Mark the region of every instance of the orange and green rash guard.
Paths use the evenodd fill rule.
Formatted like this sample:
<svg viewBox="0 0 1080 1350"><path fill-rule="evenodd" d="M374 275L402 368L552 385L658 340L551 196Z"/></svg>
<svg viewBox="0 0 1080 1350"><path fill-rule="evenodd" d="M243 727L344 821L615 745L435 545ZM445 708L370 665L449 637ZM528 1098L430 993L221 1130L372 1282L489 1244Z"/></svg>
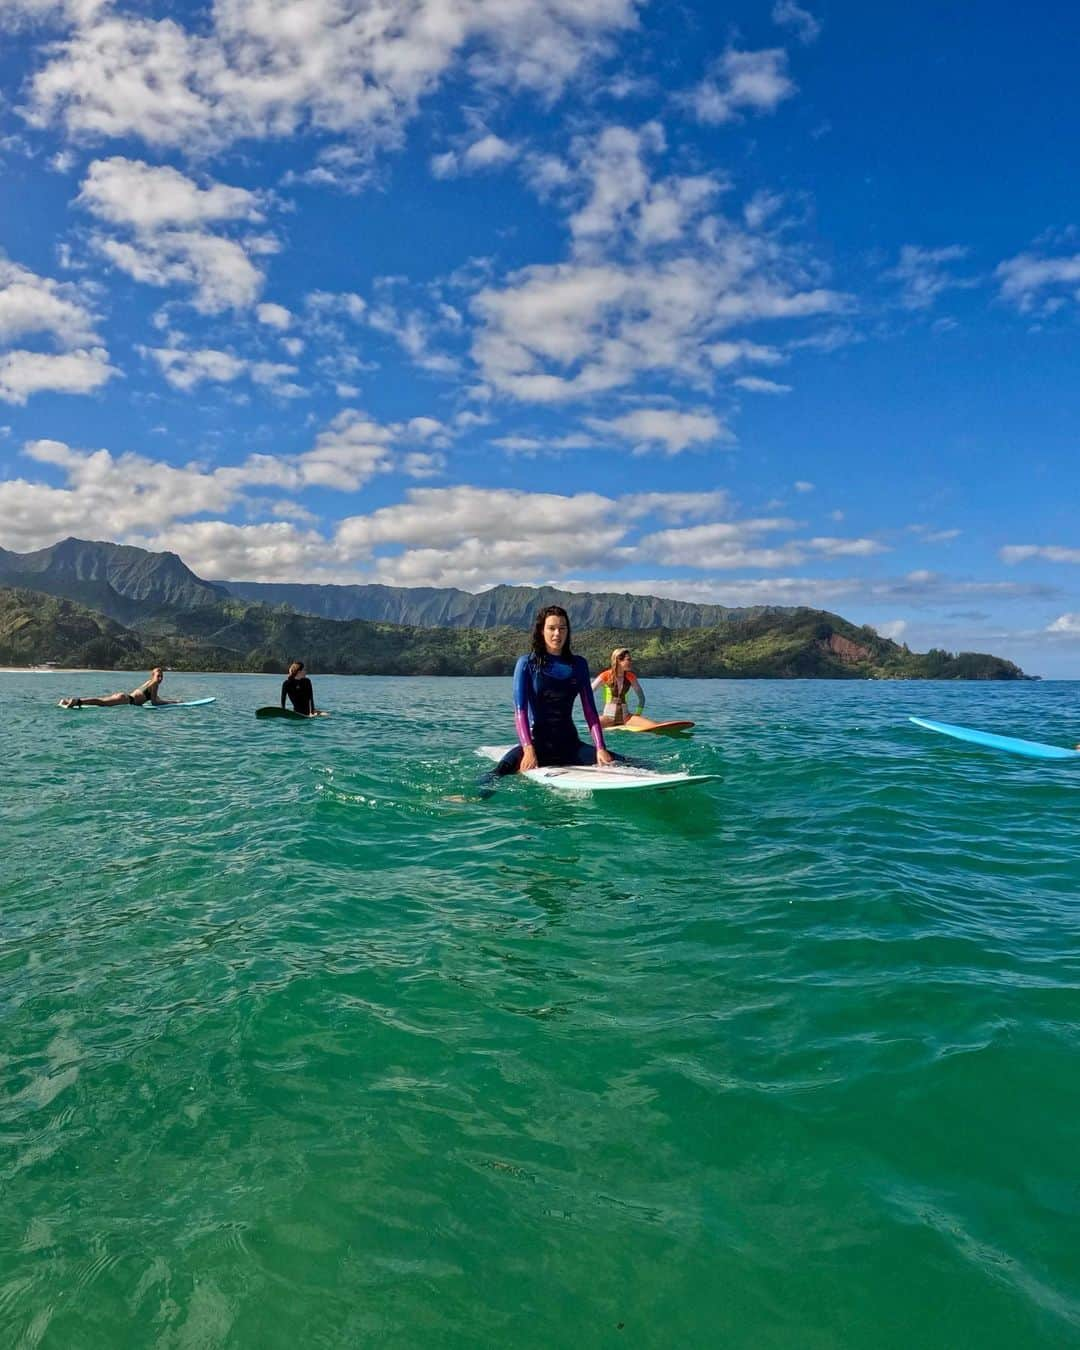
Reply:
<svg viewBox="0 0 1080 1350"><path fill-rule="evenodd" d="M614 705L625 704L627 695L632 688L639 700L638 711L644 706L645 701L636 676L632 671L626 671L624 678L624 683L621 691L617 693L615 685L616 677L613 668L602 671L596 678L603 682L604 704L605 713L610 707L614 713Z"/></svg>

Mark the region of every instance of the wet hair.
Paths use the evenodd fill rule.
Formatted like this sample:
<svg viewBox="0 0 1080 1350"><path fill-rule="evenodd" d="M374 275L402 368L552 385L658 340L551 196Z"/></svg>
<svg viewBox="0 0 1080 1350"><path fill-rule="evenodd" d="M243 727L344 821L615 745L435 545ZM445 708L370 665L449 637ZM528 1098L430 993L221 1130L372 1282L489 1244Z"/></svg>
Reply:
<svg viewBox="0 0 1080 1350"><path fill-rule="evenodd" d="M288 676L293 679L305 669L303 662L295 661L288 666Z"/></svg>
<svg viewBox="0 0 1080 1350"><path fill-rule="evenodd" d="M613 671L620 658L631 654L631 649L624 646L613 650L611 654L611 664Z"/></svg>
<svg viewBox="0 0 1080 1350"><path fill-rule="evenodd" d="M539 610L535 618L531 638L531 660L539 664L549 655L543 634L544 625L547 617L556 616L565 620L567 627L566 637L561 653L562 660L572 660L570 619L565 609L556 605L550 605Z"/></svg>

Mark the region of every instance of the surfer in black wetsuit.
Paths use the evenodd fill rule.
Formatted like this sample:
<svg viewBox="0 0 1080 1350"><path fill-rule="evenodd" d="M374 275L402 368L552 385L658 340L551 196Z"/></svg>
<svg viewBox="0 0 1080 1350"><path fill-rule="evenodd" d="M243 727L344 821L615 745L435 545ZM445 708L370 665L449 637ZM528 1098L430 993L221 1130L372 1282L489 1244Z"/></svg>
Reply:
<svg viewBox="0 0 1080 1350"><path fill-rule="evenodd" d="M291 702L294 710L297 714L310 717L320 715L315 707L312 683L304 673L305 668L302 662L295 661L288 667L288 676L281 687L281 708L285 710L287 697Z"/></svg>

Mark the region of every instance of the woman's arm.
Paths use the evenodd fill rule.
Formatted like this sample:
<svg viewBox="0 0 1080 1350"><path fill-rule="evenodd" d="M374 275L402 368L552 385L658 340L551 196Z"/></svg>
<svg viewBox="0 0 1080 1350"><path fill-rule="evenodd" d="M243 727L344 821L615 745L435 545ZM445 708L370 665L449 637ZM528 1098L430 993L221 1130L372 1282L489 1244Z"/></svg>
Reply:
<svg viewBox="0 0 1080 1350"><path fill-rule="evenodd" d="M637 696L638 702L636 712L639 716L643 712L645 705L645 695L640 680L635 676L631 683L631 688Z"/></svg>
<svg viewBox="0 0 1080 1350"><path fill-rule="evenodd" d="M518 661L514 671L513 691L515 714L515 728L522 751L520 771L528 771L537 767L537 759L532 740L529 722L532 688L531 674L528 656L521 656Z"/></svg>
<svg viewBox="0 0 1080 1350"><path fill-rule="evenodd" d="M533 744L529 722L531 683L528 657L522 656L516 664L513 683L513 695L515 715L515 728L519 742L523 749L531 749Z"/></svg>
<svg viewBox="0 0 1080 1350"><path fill-rule="evenodd" d="M591 683L591 688L594 693L598 693L605 683L605 677L601 672Z"/></svg>
<svg viewBox="0 0 1080 1350"><path fill-rule="evenodd" d="M583 711L597 754L598 763L606 763L611 761L611 755L604 742L602 726L598 715L588 674L588 667L583 657L576 657L577 683Z"/></svg>

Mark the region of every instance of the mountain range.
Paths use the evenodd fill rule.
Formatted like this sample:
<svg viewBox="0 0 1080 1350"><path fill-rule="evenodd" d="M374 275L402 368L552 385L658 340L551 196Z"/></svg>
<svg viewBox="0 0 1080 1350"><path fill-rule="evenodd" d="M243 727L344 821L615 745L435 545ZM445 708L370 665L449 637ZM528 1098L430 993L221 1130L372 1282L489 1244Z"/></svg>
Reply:
<svg viewBox="0 0 1080 1350"><path fill-rule="evenodd" d="M510 671L538 606L562 602L574 618L575 645L596 668L606 664L613 646L631 646L641 674L719 677L924 678L1024 679L1024 673L1010 662L987 654L934 651L921 655L837 615L801 607L730 608L619 594L578 594L550 588L500 586L479 596L452 589L210 582L199 577L175 554L70 538L26 555L0 549L0 662L133 669L160 663L183 669L277 671L296 657L325 673L415 674L502 674Z"/></svg>
<svg viewBox="0 0 1080 1350"><path fill-rule="evenodd" d="M421 627L482 628L506 627L529 628L539 606L561 604L572 611L577 628L617 627L635 629L708 627L732 618L784 612L776 607L731 608L626 594L581 594L550 587L498 586L477 595L454 588L412 588L387 586L206 581L194 574L175 553L151 553L137 547L68 538L49 547L23 555L0 548L0 585L27 587L80 603L124 624L137 621L156 606L193 609L232 597L276 607L286 605L296 613L334 620L360 619Z"/></svg>

